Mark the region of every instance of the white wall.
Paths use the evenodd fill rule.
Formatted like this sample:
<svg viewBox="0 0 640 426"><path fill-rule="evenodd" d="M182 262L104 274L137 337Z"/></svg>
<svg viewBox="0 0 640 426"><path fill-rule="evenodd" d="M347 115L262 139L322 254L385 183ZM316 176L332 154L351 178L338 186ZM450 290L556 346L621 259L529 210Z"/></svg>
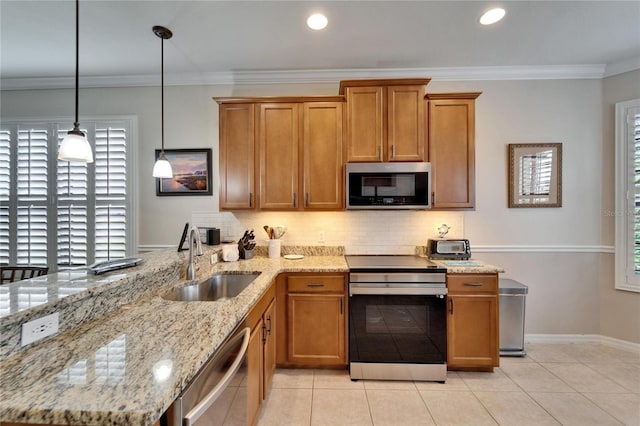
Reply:
<svg viewBox="0 0 640 426"><path fill-rule="evenodd" d="M81 115L136 114L139 118L138 180L139 184L139 244L145 246L176 245L185 222L221 223L228 237L237 238L244 228L255 227L259 238L261 225L283 223L290 227L287 242L299 244L317 244L319 230L326 231L326 244L343 243L349 252L363 252L373 245L375 251L406 252L411 245L422 244L435 233L434 227L443 221L454 225L453 235L466 236L477 250L474 257L506 267L506 275L530 286L527 309L527 333L558 334L600 334L600 287L613 278L601 246L612 246L609 232L602 229L603 194L612 190L603 186L602 155L602 80L547 80L530 81L431 82L429 92L462 91L482 91L476 110L476 211L461 213L416 212L388 212L382 215L352 212L314 213L264 213L218 214L217 196L203 197L155 197L155 181L151 176L155 150L160 146L159 88L82 89L80 95ZM214 96L289 95L337 94L338 83L318 85L248 85L243 87L187 86L167 87L165 97L165 143L167 148L213 147L214 177L217 173L217 104L210 99ZM563 208L507 209L507 144L522 142L563 142ZM73 110L72 91L29 91L25 92L2 92L2 118L70 114ZM640 342L640 336L623 334L628 341ZM614 337L615 332L607 327L607 333Z"/></svg>

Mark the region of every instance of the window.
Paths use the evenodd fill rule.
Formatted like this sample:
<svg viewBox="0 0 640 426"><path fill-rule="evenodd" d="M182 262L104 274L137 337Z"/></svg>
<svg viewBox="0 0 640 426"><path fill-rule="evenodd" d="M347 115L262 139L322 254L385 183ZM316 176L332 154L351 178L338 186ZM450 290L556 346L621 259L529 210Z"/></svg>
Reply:
<svg viewBox="0 0 640 426"><path fill-rule="evenodd" d="M58 147L71 125L54 122L5 122L0 132L0 263L22 265L48 265L51 271L90 264L94 262L125 257L134 251L132 208L132 179L128 179L133 158L132 139L133 118L113 120L98 120L82 124L94 151L95 162L90 164L72 163L57 160Z"/></svg>
<svg viewBox="0 0 640 426"><path fill-rule="evenodd" d="M616 209L615 213L616 231L615 260L615 285L617 289L640 292L640 99L616 104Z"/></svg>

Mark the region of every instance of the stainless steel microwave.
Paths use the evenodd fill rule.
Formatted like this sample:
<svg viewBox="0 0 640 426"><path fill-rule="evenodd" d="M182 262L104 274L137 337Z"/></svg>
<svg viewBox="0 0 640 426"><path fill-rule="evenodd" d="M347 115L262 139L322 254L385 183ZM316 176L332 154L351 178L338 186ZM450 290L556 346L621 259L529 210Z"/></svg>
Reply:
<svg viewBox="0 0 640 426"><path fill-rule="evenodd" d="M346 209L409 209L418 210L431 208L431 164L424 162L405 162L383 163L346 163Z"/></svg>

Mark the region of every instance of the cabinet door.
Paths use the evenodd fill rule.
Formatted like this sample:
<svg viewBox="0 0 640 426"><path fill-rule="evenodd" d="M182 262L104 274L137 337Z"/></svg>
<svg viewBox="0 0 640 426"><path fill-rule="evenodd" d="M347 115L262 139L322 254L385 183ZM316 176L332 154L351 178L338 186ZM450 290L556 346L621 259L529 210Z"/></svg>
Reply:
<svg viewBox="0 0 640 426"><path fill-rule="evenodd" d="M498 297L486 295L448 295L447 331L448 367L484 367L491 368L499 365L498 308Z"/></svg>
<svg viewBox="0 0 640 426"><path fill-rule="evenodd" d="M220 104L219 113L220 197L220 209L251 209L255 207L254 197L255 193L254 172L255 166L254 141L255 135L254 131L255 109L254 104Z"/></svg>
<svg viewBox="0 0 640 426"><path fill-rule="evenodd" d="M383 97L384 87L347 87L346 91L347 119L347 162L375 162L383 160L384 118Z"/></svg>
<svg viewBox="0 0 640 426"><path fill-rule="evenodd" d="M345 322L344 295L329 295L289 293L288 298L288 361L291 363L311 365L338 365L346 363L344 338Z"/></svg>
<svg viewBox="0 0 640 426"><path fill-rule="evenodd" d="M291 210L297 208L300 201L298 191L298 167L299 115L299 105L292 103L265 103L259 105L259 117L258 130L260 166L260 208L264 210L272 209L277 210Z"/></svg>
<svg viewBox="0 0 640 426"><path fill-rule="evenodd" d="M343 104L338 102L313 102L303 104L303 131L302 142L303 164L303 205L305 209L322 210L335 210L343 208L343 174L342 170L343 158Z"/></svg>
<svg viewBox="0 0 640 426"><path fill-rule="evenodd" d="M262 378L263 358L263 323L261 319L251 333L249 343L247 350L247 419L249 425L253 425L257 423L261 408L263 391L262 386L263 382Z"/></svg>
<svg viewBox="0 0 640 426"><path fill-rule="evenodd" d="M425 137L424 106L425 85L406 86L388 86L386 99L388 123L387 128L387 142L385 156L387 161L424 161Z"/></svg>
<svg viewBox="0 0 640 426"><path fill-rule="evenodd" d="M265 312L263 317L264 335L264 366L263 389L262 399L266 399L270 384L274 374L276 365L276 304L274 299Z"/></svg>
<svg viewBox="0 0 640 426"><path fill-rule="evenodd" d="M429 160L432 165L432 176L433 208L448 209L469 209L474 207L475 201L475 118L474 99L437 99L429 101Z"/></svg>

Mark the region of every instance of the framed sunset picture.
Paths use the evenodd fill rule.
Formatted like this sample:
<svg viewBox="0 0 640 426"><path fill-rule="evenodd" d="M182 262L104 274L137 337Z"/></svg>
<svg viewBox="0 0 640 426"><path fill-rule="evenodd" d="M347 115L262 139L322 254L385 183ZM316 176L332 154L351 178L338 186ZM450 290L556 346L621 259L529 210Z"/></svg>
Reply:
<svg viewBox="0 0 640 426"><path fill-rule="evenodd" d="M171 165L173 173L173 178L157 178L156 195L161 196L204 195L212 195L212 179L211 175L212 153L211 149L172 149L164 151L166 158ZM156 150L155 153L156 160L160 157L161 150Z"/></svg>

